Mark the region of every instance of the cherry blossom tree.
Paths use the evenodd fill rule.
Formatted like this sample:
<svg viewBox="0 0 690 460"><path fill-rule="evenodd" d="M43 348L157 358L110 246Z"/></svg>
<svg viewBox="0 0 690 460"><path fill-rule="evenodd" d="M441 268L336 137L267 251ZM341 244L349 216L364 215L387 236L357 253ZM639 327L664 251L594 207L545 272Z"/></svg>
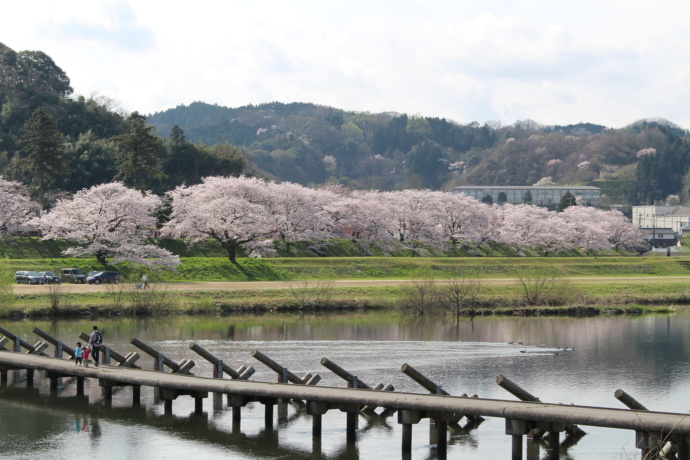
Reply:
<svg viewBox="0 0 690 460"><path fill-rule="evenodd" d="M62 254L76 257L95 256L100 263L105 264L109 258L115 263L127 261L153 267L173 269L179 264L179 257L173 255L168 251L151 244L146 244L145 232L156 228L156 220L152 214L161 199L149 192L141 192L127 188L120 181L96 186L77 192L72 198L58 200L53 209L32 221L43 231L43 239L61 239L73 241L79 245L68 249Z"/></svg>
<svg viewBox="0 0 690 460"><path fill-rule="evenodd" d="M593 252L609 250L612 246L609 240L610 234L610 230L606 225L602 225L609 217L609 211L605 211L590 207L576 206L571 206L562 211L559 215L563 220L563 226L571 232L574 247L578 248L588 254L592 254Z"/></svg>
<svg viewBox="0 0 690 460"><path fill-rule="evenodd" d="M544 208L532 205L521 204L515 205L505 204L499 208L503 215L500 241L512 246L521 254L526 248L540 249L546 257L550 253L560 251L568 248L569 236L569 229L562 222L557 214Z"/></svg>
<svg viewBox="0 0 690 460"><path fill-rule="evenodd" d="M540 180L533 184L533 186L549 186L556 185L551 176L547 176L549 177L544 177L540 179Z"/></svg>
<svg viewBox="0 0 690 460"><path fill-rule="evenodd" d="M392 214L389 233L401 242L411 247L413 256L415 249L421 242L439 247L445 246L447 242L442 238L442 224L434 219L431 210L434 194L427 190L404 190L396 192L385 192L380 194L381 202L389 209Z"/></svg>
<svg viewBox="0 0 690 460"><path fill-rule="evenodd" d="M643 240L643 235L639 228L635 225L619 211L615 210L605 211L605 218L602 222L603 226L606 230L609 241L613 249L618 250L622 248L625 249L637 248L644 245Z"/></svg>
<svg viewBox="0 0 690 460"><path fill-rule="evenodd" d="M274 229L276 239L286 242L288 250L290 244L300 240L316 238L323 239L333 236L331 232L330 217L324 206L333 199L328 191L312 189L288 182L278 184L272 183L266 183L266 200L264 204L272 222L270 226Z"/></svg>
<svg viewBox="0 0 690 460"><path fill-rule="evenodd" d="M349 238L359 249L361 255L367 255L367 248L375 240L378 244L395 240L395 221L392 208L384 202L379 191L339 190L332 194L333 200L326 206L326 210L329 214L334 235L344 238Z"/></svg>
<svg viewBox="0 0 690 460"><path fill-rule="evenodd" d="M392 240L395 229L392 208L384 203L381 192L375 191L352 191L347 194L338 194L327 210L330 215L335 229L340 235L349 237L355 240L367 239L374 240Z"/></svg>
<svg viewBox="0 0 690 460"><path fill-rule="evenodd" d="M441 224L441 234L444 239L450 241L453 247L462 242L466 248L468 244L480 242L484 233L491 208L487 205L463 194L457 194L442 192L434 192L430 198L430 210L433 214L432 218Z"/></svg>
<svg viewBox="0 0 690 460"><path fill-rule="evenodd" d="M163 234L175 238L184 238L190 243L196 242L209 238L216 240L227 251L230 262L236 263L237 250L244 245L256 247L270 243L269 237L277 233L279 229L267 206L270 201L270 191L266 182L258 179L241 176L237 178L231 177L208 177L203 179L201 184L190 186L180 186L168 194L172 208L170 219L163 228Z"/></svg>
<svg viewBox="0 0 690 460"><path fill-rule="evenodd" d="M1 175L0 178L0 236L6 236L11 232L12 228L22 224L39 213L39 206L30 200L27 187L19 182L5 180Z"/></svg>

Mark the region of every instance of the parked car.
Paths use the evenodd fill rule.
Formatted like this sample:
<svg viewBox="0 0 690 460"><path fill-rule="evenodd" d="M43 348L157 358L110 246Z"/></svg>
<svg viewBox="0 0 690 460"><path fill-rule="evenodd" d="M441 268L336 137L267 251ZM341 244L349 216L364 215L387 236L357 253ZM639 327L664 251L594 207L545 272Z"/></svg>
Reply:
<svg viewBox="0 0 690 460"><path fill-rule="evenodd" d="M93 275L87 277L86 282L90 284L95 284L108 283L117 284L119 283L120 273L116 272L109 272L105 271L103 272L98 272Z"/></svg>
<svg viewBox="0 0 690 460"><path fill-rule="evenodd" d="M43 282L46 284L58 284L61 282L61 278L53 272L51 271L42 271L37 273L43 277Z"/></svg>
<svg viewBox="0 0 690 460"><path fill-rule="evenodd" d="M38 273L39 272L33 271L17 271L15 274L15 283L39 284L43 284L44 280L43 276Z"/></svg>
<svg viewBox="0 0 690 460"><path fill-rule="evenodd" d="M75 283L85 283L85 276L81 270L77 268L62 268L60 272L60 276L62 281L66 282Z"/></svg>

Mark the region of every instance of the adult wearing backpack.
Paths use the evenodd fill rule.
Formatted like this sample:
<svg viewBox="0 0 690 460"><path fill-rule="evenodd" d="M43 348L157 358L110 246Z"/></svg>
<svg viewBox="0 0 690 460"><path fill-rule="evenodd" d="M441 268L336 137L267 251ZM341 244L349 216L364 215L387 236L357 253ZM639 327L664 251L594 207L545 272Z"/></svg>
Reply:
<svg viewBox="0 0 690 460"><path fill-rule="evenodd" d="M97 368L99 365L100 353L100 349L103 344L103 340L102 333L98 329L96 325L93 326L93 331L90 336L89 340L89 344L91 345L93 359Z"/></svg>

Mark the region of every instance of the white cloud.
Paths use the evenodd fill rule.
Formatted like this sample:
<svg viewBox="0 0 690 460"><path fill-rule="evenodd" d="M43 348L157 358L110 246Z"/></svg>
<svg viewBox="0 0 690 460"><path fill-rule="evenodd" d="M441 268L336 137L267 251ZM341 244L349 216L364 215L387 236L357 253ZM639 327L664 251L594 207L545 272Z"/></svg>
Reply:
<svg viewBox="0 0 690 460"><path fill-rule="evenodd" d="M670 0L658 6L631 0L624 5L612 0L570 2L490 0L481 2L459 1L353 0L349 2L267 1L250 2L207 0L192 2L152 0L141 2L118 0L93 2L86 0L58 3L48 0L9 3L0 19L3 43L16 50L38 49L47 53L66 71L77 94L99 93L118 99L126 109L148 113L199 100L231 107L274 100L312 102L352 110L408 112L454 119L461 122L498 120L505 123L528 118L544 123L563 124L587 121L617 127L645 117L663 117L689 128L687 85L690 79L690 34L684 22L685 3Z"/></svg>

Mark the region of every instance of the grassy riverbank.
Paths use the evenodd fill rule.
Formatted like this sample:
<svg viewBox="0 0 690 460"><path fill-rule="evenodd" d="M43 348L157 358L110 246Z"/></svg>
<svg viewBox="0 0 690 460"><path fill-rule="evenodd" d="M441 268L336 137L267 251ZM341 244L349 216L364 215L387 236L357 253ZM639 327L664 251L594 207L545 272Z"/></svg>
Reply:
<svg viewBox="0 0 690 460"><path fill-rule="evenodd" d="M477 314L591 314L618 312L640 313L651 310L679 308L690 303L690 295L685 283L676 281L610 283L601 279L628 277L651 280L657 277L690 276L690 258L657 256L539 257L400 257L314 257L314 249L295 244L290 257L257 259L239 258L237 264L230 263L218 248L211 243L188 250L176 273L164 271L147 273L155 288L149 292L138 291L133 287L143 274L140 267L121 265L116 267L102 266L94 259L63 259L58 254L67 246L61 242L46 242L31 238L22 238L3 249L10 259L4 259L8 270L49 270L57 272L62 267L79 267L84 271L114 269L121 272L125 282L101 292L74 293L67 284L57 288L34 286L29 293L19 293L12 303L0 307L0 317L131 316L178 314L228 314L237 312L380 309L395 309L404 295L405 287L333 287L332 280L369 280L468 279L485 281L472 306ZM280 287L266 290L244 289L203 291L180 288L172 292L169 283L206 282L227 282L278 281ZM328 249L330 255L347 255L352 252L353 242L341 241L332 244ZM536 301L527 292L546 279L556 283ZM523 284L499 285L488 282L501 279L523 280ZM179 251L185 250L179 242L169 242Z"/></svg>
<svg viewBox="0 0 690 460"><path fill-rule="evenodd" d="M48 286L31 286L31 293L18 295L14 304L0 309L0 317L11 318L34 317L84 317L157 316L183 314L209 314L222 315L247 312L395 310L414 281L410 280L398 286L376 287L336 287L328 280L288 281L273 289L198 290L176 286L176 291L167 283L154 283L151 291L138 291L132 283L107 286L103 292L72 293L72 285ZM463 311L461 315L565 315L578 316L604 314L639 314L649 312L668 312L690 305L690 283L674 281L656 281L656 277L645 276L638 282L603 282L597 277L572 279L532 277L508 284L492 284L489 279L479 280L481 288L471 307ZM545 281L550 283L535 300L535 291ZM436 284L442 288L445 282L438 280Z"/></svg>
<svg viewBox="0 0 690 460"><path fill-rule="evenodd" d="M230 263L227 258L215 257L195 257L183 258L177 272L164 271L149 273L149 277L160 282L205 281L280 281L338 279L413 279L430 274L437 278L461 277L498 278L516 278L522 276L592 277L627 276L679 276L690 275L690 270L683 265L684 261L690 262L690 258L646 257L609 257L445 257L350 257L239 259L237 264ZM94 259L42 258L38 259L8 259L9 270L49 270L57 272L62 267L79 267L84 271L113 269L132 279L141 277L141 268L121 264L116 267L103 266Z"/></svg>

